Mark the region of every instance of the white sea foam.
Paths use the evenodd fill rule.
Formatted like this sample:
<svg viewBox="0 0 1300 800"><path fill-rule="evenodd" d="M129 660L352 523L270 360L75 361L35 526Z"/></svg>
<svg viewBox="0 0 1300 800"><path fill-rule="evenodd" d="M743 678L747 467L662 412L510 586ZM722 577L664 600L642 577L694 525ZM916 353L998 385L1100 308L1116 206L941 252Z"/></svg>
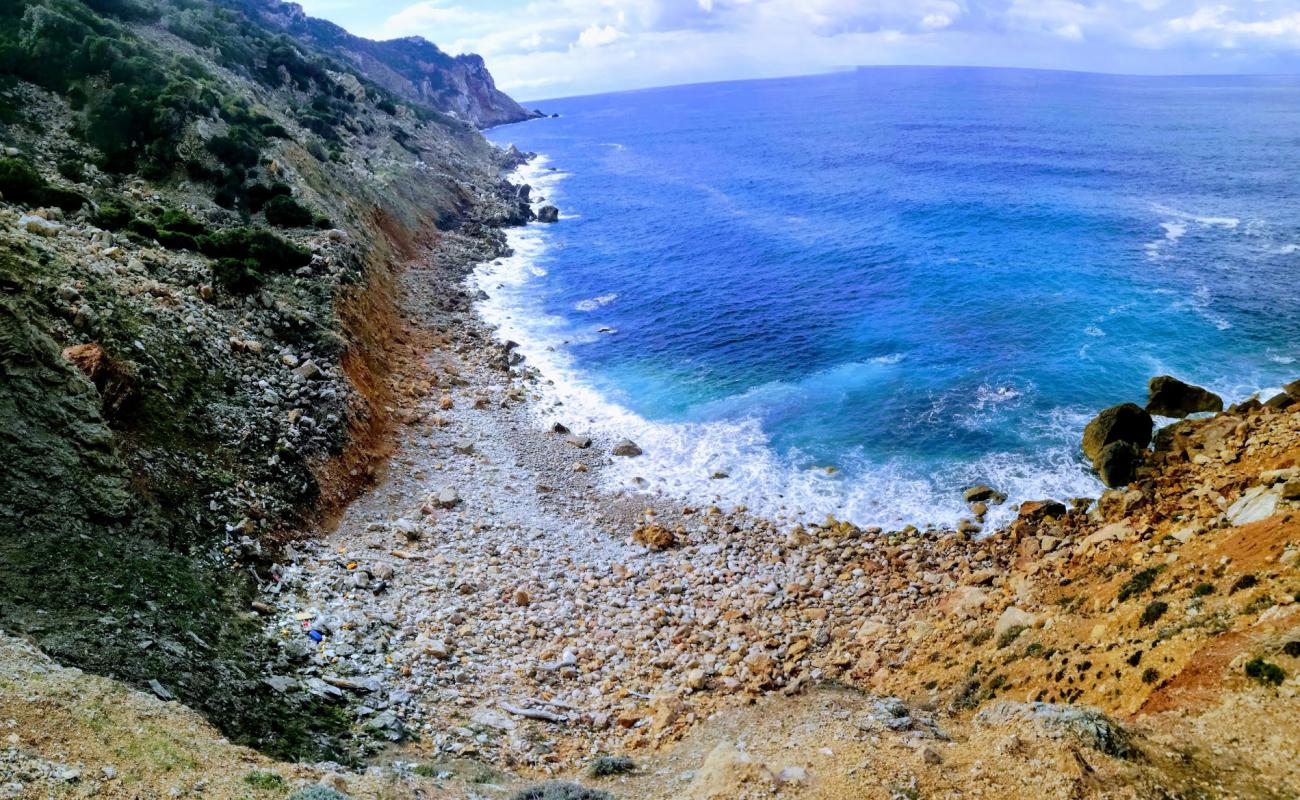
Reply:
<svg viewBox="0 0 1300 800"><path fill-rule="evenodd" d="M1150 260L1159 260L1166 257L1165 249L1175 245L1186 235L1193 224L1204 227L1217 227L1229 230L1236 230L1242 221L1236 217L1198 215L1158 204L1152 204L1151 208L1161 215L1170 218L1158 223L1164 232L1161 239L1145 243L1143 247Z"/></svg>
<svg viewBox="0 0 1300 800"><path fill-rule="evenodd" d="M1236 229L1242 221L1235 217L1199 215L1182 211L1159 204L1153 204L1152 208L1163 215L1171 216L1176 220L1188 221L1207 226L1215 226Z"/></svg>
<svg viewBox="0 0 1300 800"><path fill-rule="evenodd" d="M1073 444L1087 417L1059 411L1041 422L1043 438L1060 444L1036 456L1033 463L1016 453L991 453L975 461L928 471L916 463L867 463L860 453L844 453L842 464L814 466L801 452L782 456L773 449L758 419L745 413L800 394L817 396L855 386L869 386L904 355L893 353L819 373L794 384L770 383L702 410L698 422L661 423L645 419L621 404L615 392L601 390L575 363L566 345L599 338L590 324L580 325L543 311L535 284L546 277L547 243L555 229L535 223L506 232L513 254L482 265L469 277L470 286L488 294L475 308L503 339L517 341L520 354L545 377L541 399L530 407L541 425L558 420L590 434L637 440L645 455L635 459L618 459L603 473L608 488L657 493L703 504L721 499L782 521L817 521L829 514L856 522L897 527L906 524L952 525L969 514L959 495L962 487L986 481L1017 499L1095 495L1100 486L1074 455ZM936 420L977 426L991 424L996 407L1019 401L1022 388L989 384L976 390L974 407L945 408L959 396L936 400ZM522 167L514 180L528 182L552 203L561 195L562 172L547 170L545 157ZM1011 504L993 510L990 523L1004 523L1013 512ZM599 306L610 294L590 300Z"/></svg>
<svg viewBox="0 0 1300 800"><path fill-rule="evenodd" d="M618 297L618 293L609 293L592 298L580 301L575 304L574 308L579 311L588 312L596 310L615 301Z"/></svg>

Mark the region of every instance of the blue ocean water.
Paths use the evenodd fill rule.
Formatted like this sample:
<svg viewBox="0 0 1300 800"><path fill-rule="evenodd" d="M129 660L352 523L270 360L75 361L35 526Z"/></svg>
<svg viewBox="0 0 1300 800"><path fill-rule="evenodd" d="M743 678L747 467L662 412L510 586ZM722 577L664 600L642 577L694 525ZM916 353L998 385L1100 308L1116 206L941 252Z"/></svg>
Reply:
<svg viewBox="0 0 1300 800"><path fill-rule="evenodd" d="M489 138L543 154L522 176L564 212L556 226L532 225L511 235L517 256L482 268L476 279L491 298L480 307L552 382L542 415L639 440L647 455L620 463L611 478L633 488L736 502L776 515L819 517L828 513L864 524L951 523L965 514L960 489L987 481L1019 499L1093 495L1100 490L1076 449L1083 426L1098 409L1124 400L1144 401L1147 378L1168 372L1238 400L1300 376L1300 79L1289 77L1137 78L1010 70L878 68L804 78L701 85L549 101L541 106L562 116L496 129Z"/></svg>

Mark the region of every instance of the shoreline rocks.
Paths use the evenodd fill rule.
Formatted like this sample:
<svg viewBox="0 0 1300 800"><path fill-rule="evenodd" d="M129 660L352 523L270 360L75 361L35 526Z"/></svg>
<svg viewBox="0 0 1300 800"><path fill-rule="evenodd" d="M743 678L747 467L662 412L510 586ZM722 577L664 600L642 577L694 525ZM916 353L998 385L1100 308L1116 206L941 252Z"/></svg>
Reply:
<svg viewBox="0 0 1300 800"><path fill-rule="evenodd" d="M1148 401L1145 410L1153 415L1177 418L1182 418L1194 413L1223 411L1224 403L1220 396L1203 388L1186 383L1168 375L1153 377L1148 384Z"/></svg>

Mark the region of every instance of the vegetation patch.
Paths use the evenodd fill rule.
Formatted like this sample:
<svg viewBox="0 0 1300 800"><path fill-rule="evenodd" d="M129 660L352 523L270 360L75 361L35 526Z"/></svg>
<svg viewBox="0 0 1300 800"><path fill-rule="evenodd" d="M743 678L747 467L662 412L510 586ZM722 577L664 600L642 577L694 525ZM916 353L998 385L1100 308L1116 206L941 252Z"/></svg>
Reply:
<svg viewBox="0 0 1300 800"><path fill-rule="evenodd" d="M1161 618L1165 614L1168 609L1168 603L1161 601L1151 601L1144 609L1139 620L1140 627L1147 627L1153 624Z"/></svg>
<svg viewBox="0 0 1300 800"><path fill-rule="evenodd" d="M1254 574L1245 574L1238 578L1231 586L1229 590L1229 595L1242 590L1254 587L1258 584L1258 580Z"/></svg>
<svg viewBox="0 0 1300 800"><path fill-rule="evenodd" d="M298 202L290 196L284 195L278 195L268 200L263 209L267 222L275 226L284 228L307 227L313 224L314 216L311 210Z"/></svg>
<svg viewBox="0 0 1300 800"><path fill-rule="evenodd" d="M285 786L285 780L277 773L270 771L255 770L245 775L244 780L247 784L258 790L267 791L277 790Z"/></svg>
<svg viewBox="0 0 1300 800"><path fill-rule="evenodd" d="M1134 574L1121 586L1117 595L1117 599L1122 602L1145 593L1150 590L1156 578L1163 569L1163 565L1144 569Z"/></svg>
<svg viewBox="0 0 1300 800"><path fill-rule="evenodd" d="M631 772L635 769L635 763L631 757L604 755L596 758L588 767L588 774L593 777L603 777Z"/></svg>
<svg viewBox="0 0 1300 800"><path fill-rule="evenodd" d="M0 158L0 193L6 201L32 206L48 206L57 207L67 211L75 211L87 203L86 199L76 192L52 186L28 163L16 158Z"/></svg>
<svg viewBox="0 0 1300 800"><path fill-rule="evenodd" d="M1286 679L1286 673L1278 666L1261 658L1255 658L1245 664L1245 672L1247 676L1259 682L1275 686L1280 684Z"/></svg>

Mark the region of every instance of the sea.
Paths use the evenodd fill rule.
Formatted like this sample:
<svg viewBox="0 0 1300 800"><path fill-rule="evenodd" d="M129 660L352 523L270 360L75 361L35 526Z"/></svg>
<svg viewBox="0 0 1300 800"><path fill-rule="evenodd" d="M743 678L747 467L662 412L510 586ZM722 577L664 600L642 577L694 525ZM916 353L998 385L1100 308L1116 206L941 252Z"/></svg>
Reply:
<svg viewBox="0 0 1300 800"><path fill-rule="evenodd" d="M636 441L645 452L602 471L607 488L738 506L788 522L835 519L888 527L952 525L969 514L962 489L986 483L1009 495L990 521L1004 521L1022 499L1096 497L1102 489L1078 450L1082 429L1099 409L1126 401L1145 403L1147 379L1166 372L1239 401L1300 377L1300 77L1133 77L1002 69L866 68L810 77L692 85L531 103L559 116L489 130L490 140L540 154L514 178L532 185L534 200L560 207L560 220L511 230L512 255L481 266L470 280L485 294L478 311L542 373L539 423Z"/></svg>

